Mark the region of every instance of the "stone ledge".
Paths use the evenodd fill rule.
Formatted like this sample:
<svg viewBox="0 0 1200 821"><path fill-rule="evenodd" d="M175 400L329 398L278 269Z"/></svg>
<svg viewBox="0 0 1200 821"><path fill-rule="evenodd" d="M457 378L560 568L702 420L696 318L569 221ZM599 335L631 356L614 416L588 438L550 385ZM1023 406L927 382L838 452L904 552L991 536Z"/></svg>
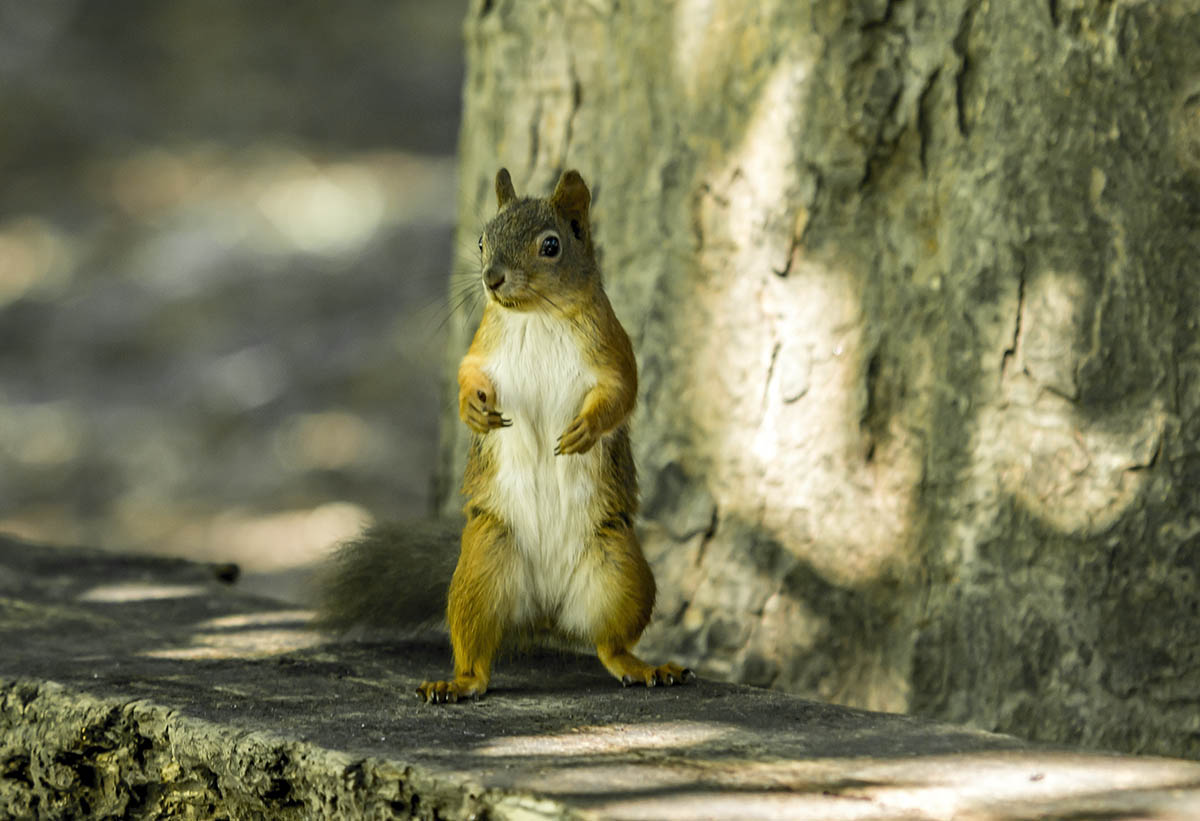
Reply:
<svg viewBox="0 0 1200 821"><path fill-rule="evenodd" d="M446 667L449 653L436 641L363 641L335 643L308 628L308 614L245 593L219 580L224 568L84 550L31 546L0 538L0 816L22 818L515 818L975 818L1200 817L1200 763L1049 748L1007 737L900 716L847 709L753 688L704 681L687 688L621 689L592 659L549 655L509 660L499 670L492 693L478 703L435 707L419 704L411 694L419 680Z"/></svg>

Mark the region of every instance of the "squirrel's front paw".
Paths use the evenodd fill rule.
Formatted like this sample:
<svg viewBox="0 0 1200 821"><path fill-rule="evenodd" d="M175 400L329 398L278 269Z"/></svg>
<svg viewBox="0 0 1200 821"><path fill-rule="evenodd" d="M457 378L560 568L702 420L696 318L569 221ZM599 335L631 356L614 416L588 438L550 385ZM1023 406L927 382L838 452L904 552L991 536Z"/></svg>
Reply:
<svg viewBox="0 0 1200 821"><path fill-rule="evenodd" d="M482 377L460 385L459 404L460 417L467 426L478 433L486 433L492 429L511 426L511 420L502 416L496 408L495 390L489 381Z"/></svg>
<svg viewBox="0 0 1200 821"><path fill-rule="evenodd" d="M587 417L580 415L575 418L571 424L558 439L555 451L555 455L561 455L585 453L593 447L600 437L601 432L595 429Z"/></svg>

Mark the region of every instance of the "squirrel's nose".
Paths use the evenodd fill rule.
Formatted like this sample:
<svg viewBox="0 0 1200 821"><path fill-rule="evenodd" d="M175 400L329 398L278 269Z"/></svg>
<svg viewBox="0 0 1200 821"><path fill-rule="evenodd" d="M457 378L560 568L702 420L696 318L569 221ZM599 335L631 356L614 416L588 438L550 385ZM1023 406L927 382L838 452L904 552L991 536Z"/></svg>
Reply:
<svg viewBox="0 0 1200 821"><path fill-rule="evenodd" d="M484 272L483 276L485 283L489 289L495 290L505 283L505 270L500 266L494 265L488 267Z"/></svg>

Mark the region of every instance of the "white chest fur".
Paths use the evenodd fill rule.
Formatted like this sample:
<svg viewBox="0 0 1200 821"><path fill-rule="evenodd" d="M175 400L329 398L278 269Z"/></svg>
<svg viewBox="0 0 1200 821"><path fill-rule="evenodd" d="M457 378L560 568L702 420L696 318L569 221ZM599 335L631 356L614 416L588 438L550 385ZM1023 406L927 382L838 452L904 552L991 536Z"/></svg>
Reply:
<svg viewBox="0 0 1200 821"><path fill-rule="evenodd" d="M496 467L493 502L510 526L524 564L515 617L519 620L551 617L567 628L576 619L562 609L572 609L578 586L587 570L581 567L584 546L593 529L591 507L599 479L602 447L597 446L584 454L557 456L553 453L558 439L581 409L586 394L597 382L565 320L535 312L502 314L502 340L485 368L496 390L498 410L513 422L511 427L494 430L483 439Z"/></svg>

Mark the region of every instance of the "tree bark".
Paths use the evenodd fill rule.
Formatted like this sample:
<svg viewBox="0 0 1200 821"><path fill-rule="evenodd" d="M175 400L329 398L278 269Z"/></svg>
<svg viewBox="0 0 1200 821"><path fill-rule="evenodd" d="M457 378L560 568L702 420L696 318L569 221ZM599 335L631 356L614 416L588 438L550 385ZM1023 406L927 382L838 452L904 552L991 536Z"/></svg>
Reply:
<svg viewBox="0 0 1200 821"><path fill-rule="evenodd" d="M642 384L633 435L643 483L644 540L661 588L656 621L642 644L680 657L706 675L778 687L860 707L907 711L1048 740L1200 757L1200 332L1200 2L1117 0L846 0L822 2L474 0L466 25L468 67L461 141L460 247L470 247L494 208L490 179L505 164L521 193L546 194L562 169L577 167L594 189L593 217L609 294L637 349ZM467 432L448 409L443 428L443 507L455 509ZM448 359L461 357L478 316L457 316Z"/></svg>

